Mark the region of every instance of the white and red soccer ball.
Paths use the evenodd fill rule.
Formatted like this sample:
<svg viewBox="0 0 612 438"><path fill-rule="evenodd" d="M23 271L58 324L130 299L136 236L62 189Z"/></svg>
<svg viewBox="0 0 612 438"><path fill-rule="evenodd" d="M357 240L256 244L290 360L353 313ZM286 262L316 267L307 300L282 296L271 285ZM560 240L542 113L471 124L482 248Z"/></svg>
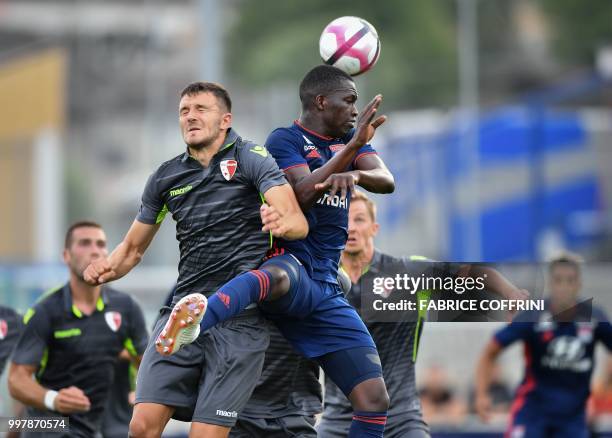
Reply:
<svg viewBox="0 0 612 438"><path fill-rule="evenodd" d="M339 68L353 76L366 72L376 64L380 54L380 42L376 29L368 22L362 18L351 16L344 16L334 20L326 26L321 35L319 43L320 55L325 63Z"/></svg>

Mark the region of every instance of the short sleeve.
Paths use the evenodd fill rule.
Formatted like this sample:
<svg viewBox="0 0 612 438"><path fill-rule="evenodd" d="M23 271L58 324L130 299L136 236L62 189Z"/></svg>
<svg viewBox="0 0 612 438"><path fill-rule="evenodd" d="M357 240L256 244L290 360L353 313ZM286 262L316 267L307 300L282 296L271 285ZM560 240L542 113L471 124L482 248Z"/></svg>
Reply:
<svg viewBox="0 0 612 438"><path fill-rule="evenodd" d="M148 343L148 334L143 313L141 308L135 300L130 297L131 305L129 319L128 346L131 341L131 348L128 348L128 352L134 356L143 355Z"/></svg>
<svg viewBox="0 0 612 438"><path fill-rule="evenodd" d="M252 144L245 144L240 156L239 166L246 177L257 189L260 193L264 193L272 187L287 184L284 174L280 170L273 157L265 147Z"/></svg>
<svg viewBox="0 0 612 438"><path fill-rule="evenodd" d="M357 152L353 160L352 164L352 168L357 168L357 163L359 159L365 156L374 154L377 155L377 151L373 148L371 144L368 143L360 148ZM343 139L344 142L347 143L351 140L355 132L355 128L352 128L349 132Z"/></svg>
<svg viewBox="0 0 612 438"><path fill-rule="evenodd" d="M352 167L357 168L358 164L358 160L365 156L370 155L377 155L377 151L369 144L365 145L359 149L352 163Z"/></svg>
<svg viewBox="0 0 612 438"><path fill-rule="evenodd" d="M13 353L12 361L17 364L26 365L39 365L49 344L51 337L51 328L50 317L44 307L37 305L34 309L27 312L27 322L24 318L25 326Z"/></svg>
<svg viewBox="0 0 612 438"><path fill-rule="evenodd" d="M280 169L284 171L294 167L304 166L308 166L307 160L302 155L301 150L303 146L302 142L297 141L295 135L286 128L280 128L273 131L268 137L266 141L266 147L276 161Z"/></svg>
<svg viewBox="0 0 612 438"><path fill-rule="evenodd" d="M158 189L158 179L157 172L154 172L149 178L146 184L141 200L141 205L136 218L139 222L152 225L162 222L165 215L166 209Z"/></svg>
<svg viewBox="0 0 612 438"><path fill-rule="evenodd" d="M529 336L532 331L533 323L520 321L515 321L500 330L494 335L494 339L503 347L505 347L517 341L522 340L527 340Z"/></svg>

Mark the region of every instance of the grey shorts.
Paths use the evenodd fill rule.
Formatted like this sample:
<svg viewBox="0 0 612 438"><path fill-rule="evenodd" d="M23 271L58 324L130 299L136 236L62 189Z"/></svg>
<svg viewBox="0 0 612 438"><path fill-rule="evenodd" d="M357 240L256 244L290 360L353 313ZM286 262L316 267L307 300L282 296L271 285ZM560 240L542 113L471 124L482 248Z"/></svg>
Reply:
<svg viewBox="0 0 612 438"><path fill-rule="evenodd" d="M388 421L384 431L385 438L431 438L427 424L421 420L414 418L394 418L390 421ZM324 419L317 425L316 429L320 438L345 438L348 434L351 422L350 419L340 421Z"/></svg>
<svg viewBox="0 0 612 438"><path fill-rule="evenodd" d="M317 438L317 433L314 427L315 420L314 416L288 415L282 417L269 419L240 417L238 421L229 434L229 438Z"/></svg>
<svg viewBox="0 0 612 438"><path fill-rule="evenodd" d="M175 407L173 418L183 421L192 421L229 427L233 426L237 420L237 416L249 399L261 373L266 350L269 344L269 335L268 322L262 317L256 308L211 328L191 344L184 345L178 352L170 356L162 356L155 350L155 341L170 315L170 310L164 310L159 317L139 368L136 387L136 403L155 403Z"/></svg>

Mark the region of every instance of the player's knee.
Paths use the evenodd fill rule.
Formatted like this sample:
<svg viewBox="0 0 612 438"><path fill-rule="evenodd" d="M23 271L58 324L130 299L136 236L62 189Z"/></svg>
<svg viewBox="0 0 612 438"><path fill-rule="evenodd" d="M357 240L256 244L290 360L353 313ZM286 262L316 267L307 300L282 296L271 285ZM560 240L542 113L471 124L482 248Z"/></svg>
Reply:
<svg viewBox="0 0 612 438"><path fill-rule="evenodd" d="M368 397L368 403L370 407L367 411L383 412L387 411L389 407L390 403L390 399L384 383L376 387Z"/></svg>
<svg viewBox="0 0 612 438"><path fill-rule="evenodd" d="M372 379L362 382L354 388L349 397L352 403L354 410L369 412L384 412L388 410L390 403L390 399L386 389L386 387L382 378Z"/></svg>
<svg viewBox="0 0 612 438"><path fill-rule="evenodd" d="M161 431L159 431L157 425L150 421L147 421L146 417L142 416L134 416L131 420L129 426L129 438L152 438L161 436Z"/></svg>
<svg viewBox="0 0 612 438"><path fill-rule="evenodd" d="M272 265L264 267L271 275L272 279L270 293L268 300L272 301L280 298L289 292L290 285L290 281L289 276L285 270L278 266Z"/></svg>

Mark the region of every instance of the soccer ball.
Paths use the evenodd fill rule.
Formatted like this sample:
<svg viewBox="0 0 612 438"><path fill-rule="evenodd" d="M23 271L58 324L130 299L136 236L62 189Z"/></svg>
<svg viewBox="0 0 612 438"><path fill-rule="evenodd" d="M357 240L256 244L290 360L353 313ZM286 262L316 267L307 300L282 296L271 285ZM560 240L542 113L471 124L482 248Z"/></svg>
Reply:
<svg viewBox="0 0 612 438"><path fill-rule="evenodd" d="M339 68L351 75L355 76L365 72L372 68L378 60L380 52L380 43L376 29L368 22L362 18L351 16L344 16L334 20L326 26L321 35L319 43L320 55L325 63Z"/></svg>

